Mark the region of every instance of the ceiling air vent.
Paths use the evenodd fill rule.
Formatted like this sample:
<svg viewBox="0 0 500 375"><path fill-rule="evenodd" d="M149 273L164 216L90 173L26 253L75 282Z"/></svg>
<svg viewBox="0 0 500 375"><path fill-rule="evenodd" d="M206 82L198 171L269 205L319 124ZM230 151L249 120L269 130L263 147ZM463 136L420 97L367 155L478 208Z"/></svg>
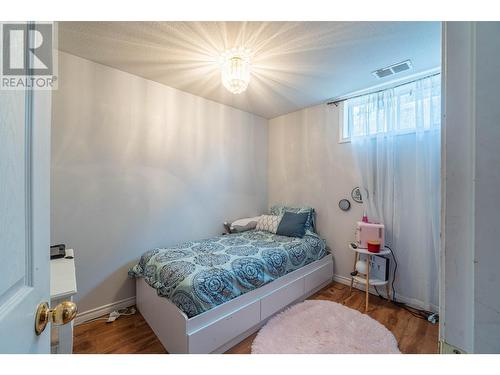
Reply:
<svg viewBox="0 0 500 375"><path fill-rule="evenodd" d="M411 60L407 60L384 68L379 69L371 73L375 76L380 79L383 78L408 70L412 68Z"/></svg>

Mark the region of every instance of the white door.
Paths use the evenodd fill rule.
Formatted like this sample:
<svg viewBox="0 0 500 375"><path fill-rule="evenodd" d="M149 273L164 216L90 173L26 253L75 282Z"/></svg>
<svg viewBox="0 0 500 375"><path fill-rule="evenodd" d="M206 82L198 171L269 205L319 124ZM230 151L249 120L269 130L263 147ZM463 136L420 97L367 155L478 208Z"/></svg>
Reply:
<svg viewBox="0 0 500 375"><path fill-rule="evenodd" d="M50 91L12 91L0 90L0 353L50 353L50 326L38 337L35 332L35 314L39 303L50 300L49 296L50 190L50 118L51 96Z"/></svg>

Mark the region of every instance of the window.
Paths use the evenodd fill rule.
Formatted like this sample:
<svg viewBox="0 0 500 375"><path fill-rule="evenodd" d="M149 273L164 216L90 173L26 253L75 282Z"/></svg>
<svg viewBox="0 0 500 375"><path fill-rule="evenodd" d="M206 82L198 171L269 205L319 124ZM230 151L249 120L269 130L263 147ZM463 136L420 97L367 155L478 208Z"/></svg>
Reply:
<svg viewBox="0 0 500 375"><path fill-rule="evenodd" d="M440 127L441 117L440 108L441 96L440 73L432 76L393 88L349 99L343 102L343 122L340 133L340 142L349 141L352 137L381 135L385 133L400 134L412 133L419 129L429 130L436 127Z"/></svg>

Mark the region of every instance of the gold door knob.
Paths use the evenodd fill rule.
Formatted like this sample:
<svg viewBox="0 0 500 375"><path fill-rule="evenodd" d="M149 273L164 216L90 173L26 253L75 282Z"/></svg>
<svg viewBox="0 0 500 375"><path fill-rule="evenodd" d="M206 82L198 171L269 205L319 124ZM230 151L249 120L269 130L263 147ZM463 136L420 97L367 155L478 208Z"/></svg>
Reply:
<svg viewBox="0 0 500 375"><path fill-rule="evenodd" d="M54 309L50 309L48 303L44 302L39 304L37 309L35 321L35 331L37 335L40 335L44 330L49 321L50 323L57 325L63 325L68 323L72 321L75 317L77 313L77 308L76 304L70 301L64 301L56 306Z"/></svg>

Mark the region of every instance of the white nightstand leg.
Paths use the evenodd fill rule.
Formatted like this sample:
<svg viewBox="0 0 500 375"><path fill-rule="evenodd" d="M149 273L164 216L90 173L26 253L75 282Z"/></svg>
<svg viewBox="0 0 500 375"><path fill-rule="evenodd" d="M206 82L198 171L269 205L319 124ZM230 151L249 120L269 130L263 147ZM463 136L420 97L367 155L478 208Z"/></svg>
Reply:
<svg viewBox="0 0 500 375"><path fill-rule="evenodd" d="M387 298L390 303L391 301L391 295L389 281L387 281L386 288Z"/></svg>
<svg viewBox="0 0 500 375"><path fill-rule="evenodd" d="M365 305L365 312L369 311L368 310L369 300L369 286L370 288L369 279L370 269L371 257L369 254L367 257L367 266L366 264L367 269L366 273L365 300L366 298Z"/></svg>
<svg viewBox="0 0 500 375"><path fill-rule="evenodd" d="M354 259L353 272L356 271L356 266L358 255L359 254L355 252L354 255ZM352 292L352 289L354 281L354 278L351 274L351 281L350 285L349 294L350 296Z"/></svg>

